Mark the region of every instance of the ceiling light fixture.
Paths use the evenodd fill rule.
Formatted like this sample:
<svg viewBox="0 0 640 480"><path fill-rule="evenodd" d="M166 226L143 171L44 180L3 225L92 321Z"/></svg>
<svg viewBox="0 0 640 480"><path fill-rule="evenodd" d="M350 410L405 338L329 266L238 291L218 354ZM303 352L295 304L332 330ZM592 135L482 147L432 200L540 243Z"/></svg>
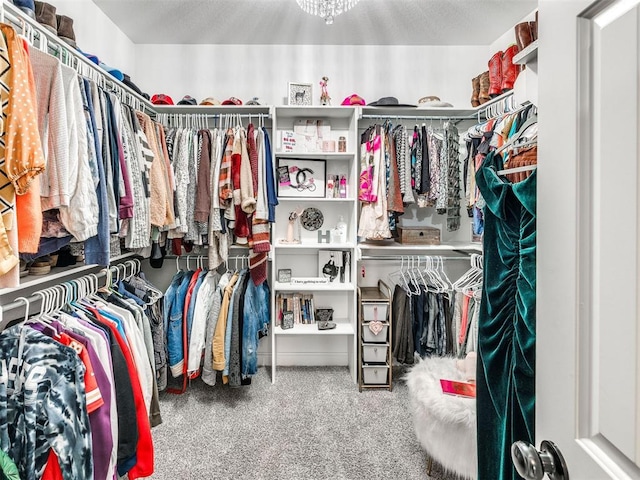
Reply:
<svg viewBox="0 0 640 480"><path fill-rule="evenodd" d="M312 15L321 16L327 25L333 24L334 18L339 15L349 10L357 4L360 0L296 0L298 5L306 12Z"/></svg>

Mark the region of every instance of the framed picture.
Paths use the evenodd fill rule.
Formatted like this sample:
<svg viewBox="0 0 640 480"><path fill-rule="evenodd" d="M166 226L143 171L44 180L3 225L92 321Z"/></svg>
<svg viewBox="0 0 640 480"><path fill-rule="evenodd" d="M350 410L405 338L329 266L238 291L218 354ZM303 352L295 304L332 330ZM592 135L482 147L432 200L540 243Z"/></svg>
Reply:
<svg viewBox="0 0 640 480"><path fill-rule="evenodd" d="M292 273L291 269L279 269L278 272L278 282L283 283L291 283Z"/></svg>
<svg viewBox="0 0 640 480"><path fill-rule="evenodd" d="M283 314L281 327L283 330L286 329L290 329L294 327L294 312L290 311L284 311Z"/></svg>
<svg viewBox="0 0 640 480"><path fill-rule="evenodd" d="M326 180L326 161L322 159L277 158L277 193L279 197L308 198L321 198L325 197Z"/></svg>
<svg viewBox="0 0 640 480"><path fill-rule="evenodd" d="M328 279L329 283L345 283L346 277L346 267L343 256L344 252L343 251L329 250L318 250L318 276Z"/></svg>
<svg viewBox="0 0 640 480"><path fill-rule="evenodd" d="M304 83L288 82L288 105L295 105L312 106L312 83Z"/></svg>

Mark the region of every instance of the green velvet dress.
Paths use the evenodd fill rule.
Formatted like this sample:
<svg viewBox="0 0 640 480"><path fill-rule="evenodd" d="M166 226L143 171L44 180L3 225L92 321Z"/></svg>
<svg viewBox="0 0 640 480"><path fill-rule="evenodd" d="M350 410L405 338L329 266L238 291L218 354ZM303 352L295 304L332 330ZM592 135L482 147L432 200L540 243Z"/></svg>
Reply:
<svg viewBox="0 0 640 480"><path fill-rule="evenodd" d="M484 241L484 280L478 328L477 403L478 480L493 480L520 479L512 464L510 452L511 444L519 439L534 444L535 408L536 275L536 171L521 182L513 184L496 173L502 168L502 158L490 151L476 175L477 184L486 202Z"/></svg>

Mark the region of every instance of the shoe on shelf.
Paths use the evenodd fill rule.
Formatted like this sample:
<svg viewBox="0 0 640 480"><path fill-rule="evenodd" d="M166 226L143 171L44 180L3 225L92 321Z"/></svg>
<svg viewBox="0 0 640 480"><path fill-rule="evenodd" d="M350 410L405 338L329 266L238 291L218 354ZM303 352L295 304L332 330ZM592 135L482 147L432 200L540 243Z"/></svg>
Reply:
<svg viewBox="0 0 640 480"><path fill-rule="evenodd" d="M42 257L37 258L30 264L29 269L29 275L44 275L49 273L51 269L52 264L52 260L50 256L47 255Z"/></svg>
<svg viewBox="0 0 640 480"><path fill-rule="evenodd" d="M68 266L75 265L77 261L76 256L71 253L69 247L63 248L57 252L58 256L57 263L56 261L56 266L60 267L64 267Z"/></svg>
<svg viewBox="0 0 640 480"><path fill-rule="evenodd" d="M19 275L21 278L28 275L29 274L29 270L27 264L28 263L24 260L20 259Z"/></svg>
<svg viewBox="0 0 640 480"><path fill-rule="evenodd" d="M498 50L491 58L488 63L489 71L489 79L490 81L488 94L492 98L496 97L502 93L502 78L503 74L502 70L503 60L503 52Z"/></svg>
<svg viewBox="0 0 640 480"><path fill-rule="evenodd" d="M63 15L56 15L57 25L57 34L59 38L60 38L73 47L77 48L75 35L73 27L73 19L67 16Z"/></svg>
<svg viewBox="0 0 640 480"><path fill-rule="evenodd" d="M336 328L336 323L334 322L325 321L321 321L317 323L319 331L320 330L328 330Z"/></svg>
<svg viewBox="0 0 640 480"><path fill-rule="evenodd" d="M480 105L481 105L489 101L491 98L489 94L490 80L490 76L489 71L485 71L480 75L479 80L480 87L478 100Z"/></svg>
<svg viewBox="0 0 640 480"><path fill-rule="evenodd" d="M12 3L30 17L34 19L36 18L34 0L12 0Z"/></svg>
<svg viewBox="0 0 640 480"><path fill-rule="evenodd" d="M514 26L516 41L519 51L523 50L531 44L534 40L534 35L532 31L532 26L533 22L522 22Z"/></svg>
<svg viewBox="0 0 640 480"><path fill-rule="evenodd" d="M513 58L519 51L517 45L513 44L504 51L502 59L502 71L501 94L509 90L513 89L515 81L520 72L520 65L513 63Z"/></svg>
<svg viewBox="0 0 640 480"><path fill-rule="evenodd" d="M474 107L478 107L480 104L479 98L480 92L480 75L479 75L472 79L472 90L471 105Z"/></svg>
<svg viewBox="0 0 640 480"><path fill-rule="evenodd" d="M48 30L55 35L57 35L57 30L58 28L56 14L56 7L53 5L45 2L35 1L35 17L38 22L44 27Z"/></svg>

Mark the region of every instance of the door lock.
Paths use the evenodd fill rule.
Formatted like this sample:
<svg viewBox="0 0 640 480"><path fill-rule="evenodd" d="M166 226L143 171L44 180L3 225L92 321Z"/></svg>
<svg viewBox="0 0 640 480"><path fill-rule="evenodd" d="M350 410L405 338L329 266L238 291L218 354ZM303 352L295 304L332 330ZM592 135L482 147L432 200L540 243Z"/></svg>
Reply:
<svg viewBox="0 0 640 480"><path fill-rule="evenodd" d="M513 442L511 449L512 460L518 474L525 480L542 480L546 473L551 480L569 480L569 475L566 463L561 453L555 444L550 441L545 440L541 442L540 451L536 450L534 446L522 441Z"/></svg>

